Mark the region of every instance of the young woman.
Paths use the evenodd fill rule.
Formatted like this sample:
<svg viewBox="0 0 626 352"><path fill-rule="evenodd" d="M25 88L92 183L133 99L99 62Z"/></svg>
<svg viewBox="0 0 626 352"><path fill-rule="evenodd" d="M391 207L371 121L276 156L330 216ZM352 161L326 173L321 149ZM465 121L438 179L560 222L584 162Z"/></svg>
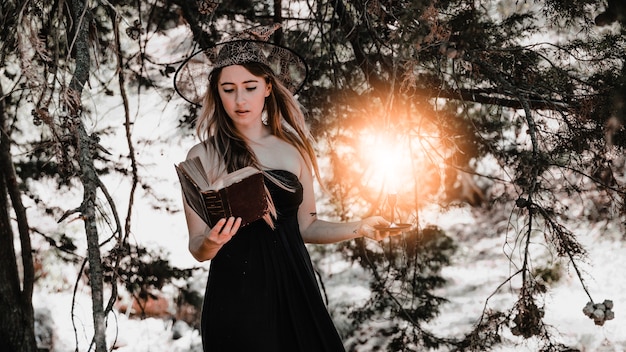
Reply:
<svg viewBox="0 0 626 352"><path fill-rule="evenodd" d="M202 52L205 58L213 58L203 69L209 71L206 90L201 101L202 109L196 128L202 140L189 151L188 158L200 157L210 179L249 165L264 170L269 193L277 214L270 225L261 219L242 228L239 218L220 219L212 229L184 202L189 235L189 250L198 261L211 261L202 315L202 336L204 351L316 351L344 351L344 347L323 302L305 243L333 243L364 236L379 240L381 235L374 226L390 224L381 217L370 217L357 222L335 223L322 220L317 217L313 182L319 173L311 140L302 112L292 93L302 84L305 75L294 76L294 72L302 70L303 60L291 51L266 42L253 40L236 40ZM186 99L193 102L198 95L186 95L182 87L197 86L184 81L185 74L177 72L176 89ZM299 67L274 72L287 66L286 61ZM187 80L199 78L195 74L187 72ZM273 60L283 60L277 66Z"/></svg>

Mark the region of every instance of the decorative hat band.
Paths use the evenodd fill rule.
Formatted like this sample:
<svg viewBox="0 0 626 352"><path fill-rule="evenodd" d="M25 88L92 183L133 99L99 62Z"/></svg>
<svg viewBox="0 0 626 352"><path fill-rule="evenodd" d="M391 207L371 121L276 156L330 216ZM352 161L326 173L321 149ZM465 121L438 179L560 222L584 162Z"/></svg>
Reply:
<svg viewBox="0 0 626 352"><path fill-rule="evenodd" d="M277 78L284 85L294 94L300 90L308 74L308 68L303 58L291 49L264 40L254 39L237 39L217 44L211 47L196 52L186 59L177 70L174 77L174 87L178 94L192 104L201 105L202 100L208 89L208 82L210 74L213 70L229 66L255 62L267 65L273 71ZM248 30L247 34L252 33ZM275 30L276 26L271 31Z"/></svg>

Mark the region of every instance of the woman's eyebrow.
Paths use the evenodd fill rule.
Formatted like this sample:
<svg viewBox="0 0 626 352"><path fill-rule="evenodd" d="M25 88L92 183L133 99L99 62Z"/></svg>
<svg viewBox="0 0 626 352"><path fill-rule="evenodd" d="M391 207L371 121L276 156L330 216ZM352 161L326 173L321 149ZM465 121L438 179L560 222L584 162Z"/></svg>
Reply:
<svg viewBox="0 0 626 352"><path fill-rule="evenodd" d="M257 83L260 81L256 79L252 79L250 80L249 80L242 82L244 84L253 83ZM235 85L235 83L229 82L223 82L219 84L222 86L225 85Z"/></svg>

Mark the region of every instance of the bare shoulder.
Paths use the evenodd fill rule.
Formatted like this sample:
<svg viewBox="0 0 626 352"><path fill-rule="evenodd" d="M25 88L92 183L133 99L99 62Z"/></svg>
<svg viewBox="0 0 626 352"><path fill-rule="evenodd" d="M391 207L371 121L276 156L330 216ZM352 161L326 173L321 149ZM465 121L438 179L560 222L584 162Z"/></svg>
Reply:
<svg viewBox="0 0 626 352"><path fill-rule="evenodd" d="M269 169L279 169L288 171L296 175L300 176L304 166L304 161L298 149L290 143L275 136L271 136L271 141L262 146L252 147L258 159L263 166Z"/></svg>
<svg viewBox="0 0 626 352"><path fill-rule="evenodd" d="M206 145L203 141L191 147L187 154L187 159L189 159L195 157L200 157L203 155Z"/></svg>
<svg viewBox="0 0 626 352"><path fill-rule="evenodd" d="M209 143L205 142L201 142L191 147L187 154L187 160L196 157L200 158L205 170L213 170L218 169L220 165L219 161L219 157L217 153L213 147Z"/></svg>

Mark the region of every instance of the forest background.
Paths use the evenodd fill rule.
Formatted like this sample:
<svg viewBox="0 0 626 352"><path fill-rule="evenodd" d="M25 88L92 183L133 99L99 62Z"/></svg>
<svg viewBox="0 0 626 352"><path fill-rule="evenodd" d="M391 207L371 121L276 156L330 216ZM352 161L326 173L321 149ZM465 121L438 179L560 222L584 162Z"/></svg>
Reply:
<svg viewBox="0 0 626 352"><path fill-rule="evenodd" d="M614 334L625 302L602 291L611 285L596 278L617 280L623 244L625 159L624 100L626 96L624 29L626 6L617 0L473 1L456 0L300 1L152 1L10 0L0 3L1 39L0 76L0 344L12 351L121 349L130 342L121 324L131 316L147 323L149 315L165 315L171 342L186 337L187 350L198 350L198 313L207 267L193 262L186 250L186 237L173 165L194 142L193 122L199 110L177 97L171 81L177 66L189 55L253 26L280 23L283 27L271 39L301 53L309 65L309 79L298 96L317 141L327 193L320 191L320 214L341 221L378 213L412 225L410 230L381 244L361 239L327 247L310 246L323 291L349 350L496 350L508 347L547 351L598 349L624 351L625 337ZM563 287L574 288L570 319L588 324L592 342L564 336L565 327L551 324L551 300ZM444 319L461 296L480 301L469 316L459 311ZM464 266L463 285L449 279ZM599 261L614 265L597 272L592 266ZM65 313L69 326L54 321ZM390 207L389 194L398 196L395 205ZM146 351L159 348L145 341Z"/></svg>

